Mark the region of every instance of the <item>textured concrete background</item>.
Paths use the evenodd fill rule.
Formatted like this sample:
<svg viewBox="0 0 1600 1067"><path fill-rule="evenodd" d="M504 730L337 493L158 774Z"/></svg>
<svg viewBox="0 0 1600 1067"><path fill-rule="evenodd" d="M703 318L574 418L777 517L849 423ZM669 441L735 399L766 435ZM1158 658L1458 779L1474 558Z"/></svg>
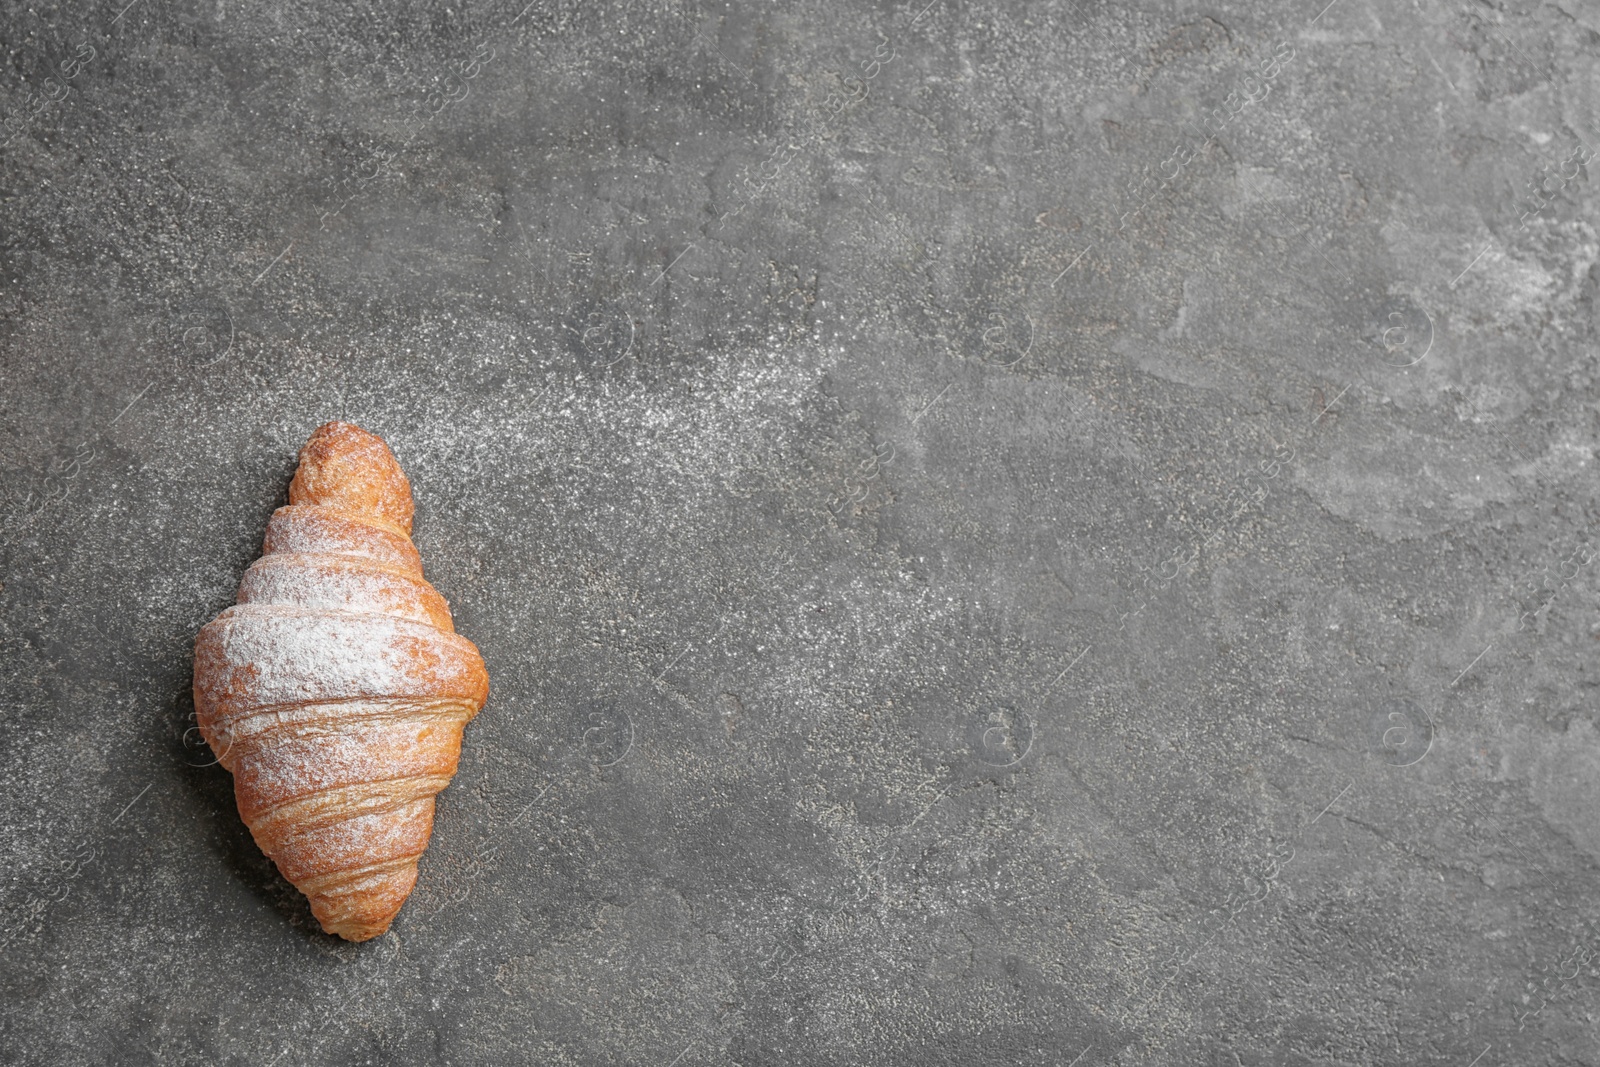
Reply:
<svg viewBox="0 0 1600 1067"><path fill-rule="evenodd" d="M1600 1064L1600 732L1596 725L1597 194L1600 6L1576 1L923 2L330 4L97 0L4 7L0 203L0 648L0 1061L21 1064L1477 1064ZM414 482L423 563L490 665L493 695L469 734L414 895L389 936L358 948L326 937L246 834L224 773L192 732L191 639L232 597L311 428L339 416L385 435Z"/></svg>

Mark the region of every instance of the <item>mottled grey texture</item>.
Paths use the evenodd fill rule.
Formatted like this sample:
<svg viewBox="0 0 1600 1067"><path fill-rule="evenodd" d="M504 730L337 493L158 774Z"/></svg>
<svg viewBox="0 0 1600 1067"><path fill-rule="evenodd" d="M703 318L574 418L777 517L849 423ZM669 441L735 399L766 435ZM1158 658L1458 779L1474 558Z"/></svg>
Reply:
<svg viewBox="0 0 1600 1067"><path fill-rule="evenodd" d="M874 3L340 5L125 0L3 9L0 472L1 1061L20 1064L1463 1064L1600 1063L1600 735L1596 726L1597 197L1589 146L1600 145L1600 12L1594 4L1247 0ZM389 936L358 948L326 937L243 829L227 777L191 732L191 640L231 598L312 427L338 416L384 434L414 483L423 563L489 664L493 690L442 803L418 888Z"/></svg>

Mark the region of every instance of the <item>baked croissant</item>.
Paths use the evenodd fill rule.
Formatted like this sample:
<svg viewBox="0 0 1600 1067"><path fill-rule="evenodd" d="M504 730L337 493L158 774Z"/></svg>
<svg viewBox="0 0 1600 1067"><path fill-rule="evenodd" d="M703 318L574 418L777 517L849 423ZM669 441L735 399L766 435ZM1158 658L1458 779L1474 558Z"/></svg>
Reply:
<svg viewBox="0 0 1600 1067"><path fill-rule="evenodd" d="M316 430L301 450L287 505L272 514L261 555L245 572L234 605L200 630L195 643L194 698L199 729L220 762L233 774L238 809L259 847L303 894L325 931L354 942L385 933L416 882L417 862L431 835L435 798L457 770L463 729L488 698L487 671L475 645L455 633L447 603L425 579L410 534L414 507L408 480L382 439L351 424L332 421Z"/></svg>

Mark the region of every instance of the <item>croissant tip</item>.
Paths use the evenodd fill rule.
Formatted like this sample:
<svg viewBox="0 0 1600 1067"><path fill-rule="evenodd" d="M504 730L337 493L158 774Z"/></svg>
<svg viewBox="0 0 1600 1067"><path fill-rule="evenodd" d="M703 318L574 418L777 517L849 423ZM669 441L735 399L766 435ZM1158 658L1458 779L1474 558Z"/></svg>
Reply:
<svg viewBox="0 0 1600 1067"><path fill-rule="evenodd" d="M330 420L318 426L307 439L307 447L320 438L329 438L342 437L381 445L387 450L386 443L381 436L357 424L339 420Z"/></svg>
<svg viewBox="0 0 1600 1067"><path fill-rule="evenodd" d="M409 535L415 510L409 481L383 438L357 425L337 420L322 424L309 437L299 452L299 465L290 486L290 504L317 504L348 514L380 519Z"/></svg>
<svg viewBox="0 0 1600 1067"><path fill-rule="evenodd" d="M335 885L306 893L313 913L325 932L353 942L365 941L384 934L397 916L416 883L418 872L415 856L397 863L381 864L364 872L354 872L354 877L341 877ZM431 815L431 800L428 806Z"/></svg>
<svg viewBox="0 0 1600 1067"><path fill-rule="evenodd" d="M317 916L324 932L352 942L364 942L381 936L387 933L398 913L397 911L386 914L347 917L336 919Z"/></svg>
<svg viewBox="0 0 1600 1067"><path fill-rule="evenodd" d="M390 923L386 923L381 926L359 926L355 925L323 926L324 932L350 942L359 943L374 939L387 933Z"/></svg>

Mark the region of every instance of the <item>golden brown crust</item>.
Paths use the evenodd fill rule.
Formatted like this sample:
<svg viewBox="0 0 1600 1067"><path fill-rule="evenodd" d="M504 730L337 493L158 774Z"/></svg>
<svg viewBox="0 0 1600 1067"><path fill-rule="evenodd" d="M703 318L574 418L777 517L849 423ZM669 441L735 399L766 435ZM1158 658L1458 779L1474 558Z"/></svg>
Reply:
<svg viewBox="0 0 1600 1067"><path fill-rule="evenodd" d="M277 553L262 556L246 570L237 595L238 604L261 603L385 614L425 624L448 633L455 632L447 603L421 576L387 568L370 559L314 553Z"/></svg>
<svg viewBox="0 0 1600 1067"><path fill-rule="evenodd" d="M291 505L277 509L269 522L264 540L263 555L281 552L302 552L353 556L371 559L381 565L421 577L422 571L419 555L409 537L395 531L391 527L362 522L357 518L320 505Z"/></svg>
<svg viewBox="0 0 1600 1067"><path fill-rule="evenodd" d="M487 693L487 673L474 645L458 635L406 619L379 614L249 602L228 608L198 633L195 652L197 714L207 719L226 718L241 710L260 706L364 698L441 699L482 703Z"/></svg>
<svg viewBox="0 0 1600 1067"><path fill-rule="evenodd" d="M287 507L278 509L268 526L263 555L243 575L236 604L202 628L196 639L194 693L199 729L234 779L239 811L260 847L308 898L323 929L351 940L364 940L385 932L416 881L416 863L431 834L434 800L458 768L462 729L486 701L489 679L474 644L455 633L447 604L424 578L409 532L413 512L409 484L381 439L345 423L319 427L303 449Z"/></svg>
<svg viewBox="0 0 1600 1067"><path fill-rule="evenodd" d="M341 512L383 520L409 536L415 509L408 480L382 438L350 424L334 421L317 428L301 449L298 467L289 491L290 504L319 504Z"/></svg>

